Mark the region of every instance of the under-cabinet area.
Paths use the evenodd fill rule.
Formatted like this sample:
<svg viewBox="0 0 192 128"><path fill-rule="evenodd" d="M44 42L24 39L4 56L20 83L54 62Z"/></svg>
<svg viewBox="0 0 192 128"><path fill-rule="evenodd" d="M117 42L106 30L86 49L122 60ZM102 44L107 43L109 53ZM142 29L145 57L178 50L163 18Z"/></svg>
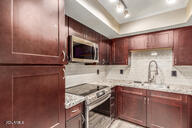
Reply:
<svg viewBox="0 0 192 128"><path fill-rule="evenodd" d="M0 128L192 128L192 0L0 0Z"/></svg>

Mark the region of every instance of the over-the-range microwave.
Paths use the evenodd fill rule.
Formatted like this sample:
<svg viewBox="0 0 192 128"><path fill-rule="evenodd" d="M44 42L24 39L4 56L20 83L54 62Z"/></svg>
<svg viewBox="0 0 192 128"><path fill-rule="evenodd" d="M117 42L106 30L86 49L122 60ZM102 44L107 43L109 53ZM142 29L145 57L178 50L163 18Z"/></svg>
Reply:
<svg viewBox="0 0 192 128"><path fill-rule="evenodd" d="M78 37L74 36L70 36L69 45L70 49L69 47L69 53L70 61L72 62L89 63L98 63L99 61L99 49L98 44L95 43Z"/></svg>

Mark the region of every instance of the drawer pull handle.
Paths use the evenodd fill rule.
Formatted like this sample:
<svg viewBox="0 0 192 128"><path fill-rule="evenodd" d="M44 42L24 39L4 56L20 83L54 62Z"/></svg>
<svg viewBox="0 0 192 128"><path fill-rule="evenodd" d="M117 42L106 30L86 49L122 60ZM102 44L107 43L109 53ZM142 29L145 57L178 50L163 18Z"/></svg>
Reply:
<svg viewBox="0 0 192 128"><path fill-rule="evenodd" d="M78 109L74 110L71 112L74 113L78 111Z"/></svg>

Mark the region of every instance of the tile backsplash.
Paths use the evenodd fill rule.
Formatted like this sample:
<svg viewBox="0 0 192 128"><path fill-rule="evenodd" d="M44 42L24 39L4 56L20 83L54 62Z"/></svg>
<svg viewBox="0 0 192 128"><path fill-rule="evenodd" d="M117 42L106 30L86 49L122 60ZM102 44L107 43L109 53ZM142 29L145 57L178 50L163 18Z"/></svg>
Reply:
<svg viewBox="0 0 192 128"><path fill-rule="evenodd" d="M147 81L148 79L148 66L150 61L153 60L157 61L157 62L159 69L159 74L157 77L157 83L167 84L172 85L185 85L192 86L192 66L176 66L178 67L173 66L173 55L172 50L167 50L169 49L165 50L157 50L133 52L131 54L131 66L107 66L106 69L106 78L109 79L127 80L142 81ZM171 75L171 71L177 71L177 77L172 77ZM123 69L124 71L124 75L120 74L120 70Z"/></svg>
<svg viewBox="0 0 192 128"><path fill-rule="evenodd" d="M81 84L91 82L107 79L124 80L139 81L143 81L143 82L148 80L148 66L150 61L153 60L157 61L157 62L159 69L159 74L157 77L157 83L159 83L171 85L183 85L192 86L192 66L173 66L173 55L172 50L159 50L132 52L131 59L131 66L126 66L128 65L122 66L113 65L107 66L91 65L87 65L76 63L69 63L66 67L66 87L70 87ZM177 71L177 77L170 76L172 71ZM97 69L99 69L100 73L101 74L97 75ZM120 70L123 70L123 74L120 74Z"/></svg>
<svg viewBox="0 0 192 128"><path fill-rule="evenodd" d="M68 63L70 64L66 65L66 88L81 84L86 83L97 81L101 79L105 78L105 66L93 65L86 65L78 63ZM97 75L97 71L99 68L99 75Z"/></svg>

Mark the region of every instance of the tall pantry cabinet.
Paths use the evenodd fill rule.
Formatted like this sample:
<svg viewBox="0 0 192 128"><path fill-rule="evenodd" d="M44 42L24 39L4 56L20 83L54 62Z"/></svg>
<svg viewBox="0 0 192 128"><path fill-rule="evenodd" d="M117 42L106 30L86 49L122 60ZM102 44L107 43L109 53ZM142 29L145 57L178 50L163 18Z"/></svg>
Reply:
<svg viewBox="0 0 192 128"><path fill-rule="evenodd" d="M60 128L65 128L65 79L64 74L65 70L64 65L66 63L65 37L64 38L65 30L64 5L64 0L55 0L51 1L39 0L1 0L0 3L0 46L0 128L45 128L49 127Z"/></svg>

